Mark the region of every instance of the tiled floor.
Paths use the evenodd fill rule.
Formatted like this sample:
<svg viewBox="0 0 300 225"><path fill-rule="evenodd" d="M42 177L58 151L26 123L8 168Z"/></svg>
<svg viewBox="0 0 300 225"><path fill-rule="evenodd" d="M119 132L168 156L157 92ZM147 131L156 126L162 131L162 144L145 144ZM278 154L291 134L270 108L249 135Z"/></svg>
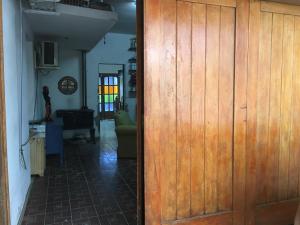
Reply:
<svg viewBox="0 0 300 225"><path fill-rule="evenodd" d="M47 158L47 167L45 177L35 179L33 183L31 192L22 225L99 225L136 225L136 160L118 160L114 149L110 148L104 149L107 144L101 143L101 151L99 144L95 145L80 142L69 142L65 144L65 163L63 167L59 167L59 161L57 157ZM113 146L109 143L108 146Z"/></svg>

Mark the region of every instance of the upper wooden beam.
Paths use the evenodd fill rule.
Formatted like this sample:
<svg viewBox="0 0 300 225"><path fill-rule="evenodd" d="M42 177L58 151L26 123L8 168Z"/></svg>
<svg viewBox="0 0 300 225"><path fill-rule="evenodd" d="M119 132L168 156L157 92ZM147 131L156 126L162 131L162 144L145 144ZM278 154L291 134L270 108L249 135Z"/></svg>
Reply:
<svg viewBox="0 0 300 225"><path fill-rule="evenodd" d="M265 1L274 2L286 4L300 5L300 1L298 0L267 0Z"/></svg>
<svg viewBox="0 0 300 225"><path fill-rule="evenodd" d="M262 1L261 4L261 11L266 12L276 13L290 15L300 16L300 6L289 4L285 4L276 2L266 1Z"/></svg>
<svg viewBox="0 0 300 225"><path fill-rule="evenodd" d="M183 1L197 3L203 4L214 5L230 7L234 7L235 9L237 2L236 4L236 0L180 0Z"/></svg>

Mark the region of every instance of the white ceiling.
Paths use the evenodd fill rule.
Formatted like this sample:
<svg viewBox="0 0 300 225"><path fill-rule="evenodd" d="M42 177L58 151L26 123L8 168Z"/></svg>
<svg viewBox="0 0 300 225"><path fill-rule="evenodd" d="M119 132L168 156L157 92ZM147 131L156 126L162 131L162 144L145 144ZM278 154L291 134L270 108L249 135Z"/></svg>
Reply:
<svg viewBox="0 0 300 225"><path fill-rule="evenodd" d="M118 33L135 34L136 32L136 7L135 0L104 0L104 2L111 4L114 8L118 15L119 20L118 21L113 27L111 31L112 32Z"/></svg>
<svg viewBox="0 0 300 225"><path fill-rule="evenodd" d="M27 9L25 10L25 14L34 33L40 37L57 39L67 47L75 49L89 50L93 48L104 35L109 32L118 19L117 13L106 11L84 8L61 4L57 4L56 12L51 12Z"/></svg>

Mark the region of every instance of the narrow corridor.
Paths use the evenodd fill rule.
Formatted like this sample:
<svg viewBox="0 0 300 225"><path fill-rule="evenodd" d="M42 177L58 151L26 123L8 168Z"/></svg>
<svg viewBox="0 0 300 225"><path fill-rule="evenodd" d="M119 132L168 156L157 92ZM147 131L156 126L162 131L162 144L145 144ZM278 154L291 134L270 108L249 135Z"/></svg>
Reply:
<svg viewBox="0 0 300 225"><path fill-rule="evenodd" d="M136 225L136 160L121 159L117 159L115 147L116 147L116 140L107 132L105 137L99 145L88 144L83 141L69 141L65 143L65 163L63 167L59 167L59 160L55 156L47 157L47 167L45 177L38 177L34 179L27 207L22 225L108 225ZM113 136L113 132L109 133ZM103 142L106 139L107 143Z"/></svg>

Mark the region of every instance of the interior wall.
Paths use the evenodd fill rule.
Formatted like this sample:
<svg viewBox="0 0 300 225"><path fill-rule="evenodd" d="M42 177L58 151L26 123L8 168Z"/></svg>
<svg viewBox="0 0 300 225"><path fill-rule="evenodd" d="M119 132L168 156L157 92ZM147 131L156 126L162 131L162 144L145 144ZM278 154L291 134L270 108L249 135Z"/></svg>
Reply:
<svg viewBox="0 0 300 225"><path fill-rule="evenodd" d="M25 142L29 136L28 121L33 119L34 103L33 98L35 90L35 76L33 70L33 58L32 32L23 19L23 28L21 25L22 21L21 17L20 2L17 0L3 0L3 30L6 30L3 34L4 41L3 45L4 49L4 73L5 89L6 111L7 121L6 119L7 135L8 172L10 199L11 224L16 225L20 217L31 181L30 172L29 145L23 146L26 169L20 158L20 144ZM23 37L21 34L23 29Z"/></svg>
<svg viewBox="0 0 300 225"><path fill-rule="evenodd" d="M44 106L44 100L42 94L42 90L43 86L48 86L51 99L52 111L55 115L55 111L61 109L80 109L81 105L81 53L80 51L68 49L61 45L59 45L59 69L50 71L39 71L39 80L40 78L39 87L40 85L39 94L41 99L40 104L42 108L42 117L45 111ZM65 95L59 91L58 87L58 83L61 78L66 76L70 76L76 79L78 83L78 89L74 94L70 95Z"/></svg>
<svg viewBox="0 0 300 225"><path fill-rule="evenodd" d="M65 109L80 109L82 105L81 100L81 60L82 56L81 51L67 48L60 43L59 44L59 69L54 70L50 71L43 70L38 72L39 82L39 87L38 91L40 112L39 117L41 120L45 114L45 102L43 98L42 93L43 86L47 86L49 89L49 95L51 98L52 113L52 117L55 118L56 110ZM78 89L74 94L70 95L65 95L59 91L58 87L58 83L64 76L70 76L76 79L78 83ZM64 131L64 138L71 138L77 134L82 134L87 135L88 132L84 131Z"/></svg>
<svg viewBox="0 0 300 225"><path fill-rule="evenodd" d="M124 73L125 77L124 87L126 92L125 93L125 101L128 105L129 114L132 120L136 120L136 98L128 98L128 94L126 90L130 89L128 85L130 78L128 74L128 59L134 56L134 52L129 52L128 50L130 46L130 39L134 37L134 35L113 33L108 33L105 37L105 39L102 39L87 55L87 99L88 107L95 110L95 114L98 113L98 96L97 92L98 78L98 63L125 64L125 69Z"/></svg>

